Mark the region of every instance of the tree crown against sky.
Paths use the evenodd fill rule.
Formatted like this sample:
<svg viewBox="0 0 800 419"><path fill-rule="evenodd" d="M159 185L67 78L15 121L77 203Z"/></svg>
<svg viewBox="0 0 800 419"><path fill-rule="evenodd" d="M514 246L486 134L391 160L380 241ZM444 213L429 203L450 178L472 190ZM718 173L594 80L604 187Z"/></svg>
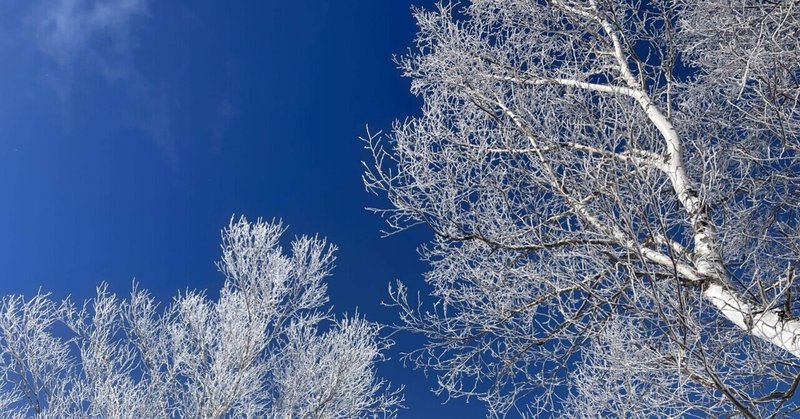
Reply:
<svg viewBox="0 0 800 419"><path fill-rule="evenodd" d="M474 0L466 4L443 3L433 10L415 10L419 28L414 51L396 61L424 102L421 116L398 122L388 136L369 135L366 140L374 158L364 179L368 188L386 193L392 207L380 210L394 230L426 224L436 236L423 250L435 303L432 308L416 306L401 283L392 292L402 318L399 328L425 335L428 343L406 356L415 366L438 374L439 391L451 396L478 398L487 404L490 415L560 413L582 417L611 415L655 416L738 415L756 417L790 413L799 406L795 391L800 380L800 307L796 276L800 255L798 188L800 181L800 5L795 1Z"/></svg>
<svg viewBox="0 0 800 419"><path fill-rule="evenodd" d="M208 297L204 292L188 291L179 294L170 305L162 308L148 292L135 286L129 299L121 299L101 284L96 297L80 306L69 300L58 302L41 293L28 300L20 296L7 296L0 300L0 411L4 417L170 418L175 417L212 418L256 417L297 418L393 417L402 400L402 395L376 376L375 365L391 342L380 336L380 327L358 316L335 320L323 308L328 301L324 279L330 274L335 247L316 237L299 237L291 243L291 254L285 254L278 242L286 229L279 223L249 222L242 217L223 230L222 258L218 265L226 280L217 300Z"/></svg>
<svg viewBox="0 0 800 419"><path fill-rule="evenodd" d="M41 288L57 303L69 294L78 303L95 298L95 286L103 282L121 299L128 299L132 277L165 307L179 289L208 290L208 297L215 301L222 282L212 263L219 257L219 226L227 225L231 213L282 218L298 232L318 232L338 245L335 277L326 284L332 313L356 313L382 325L394 321L394 312L381 306L389 279L419 277L424 268L414 249L420 239L412 233L386 240L380 239L380 221L362 209L370 203L361 182L361 143L355 140L365 125L386 126L397 116L415 112L419 101L408 93L408 82L399 76L391 55L405 50L417 29L409 5L433 4L433 0L396 1L312 0L249 2L121 0L34 0L0 2L0 55L4 63L0 68L0 169L0 273L0 295L19 294L31 297ZM459 400L446 403L428 391L436 382L393 361L378 364L379 375L392 383L405 384L406 413L418 418L467 417L481 413L481 406ZM407 342L400 342L383 353L393 360Z"/></svg>

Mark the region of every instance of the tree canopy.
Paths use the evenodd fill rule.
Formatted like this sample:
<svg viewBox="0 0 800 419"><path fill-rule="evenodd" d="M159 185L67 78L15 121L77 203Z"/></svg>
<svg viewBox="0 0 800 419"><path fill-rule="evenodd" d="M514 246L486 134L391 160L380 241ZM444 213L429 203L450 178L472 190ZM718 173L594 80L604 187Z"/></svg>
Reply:
<svg viewBox="0 0 800 419"><path fill-rule="evenodd" d="M179 294L172 303L162 308L148 292L135 286L128 300L120 298L101 284L94 299L78 305L68 299L57 303L43 292L29 299L17 295L0 299L0 410L5 418L41 417L124 418L230 418L259 417L296 418L393 417L402 400L402 395L376 376L375 363L382 359L382 352L391 342L380 336L380 327L358 316L335 320L323 308L328 300L323 279L329 275L336 247L319 238L303 236L291 242L291 254L285 254L278 242L285 230L281 223L250 222L243 218L229 224L222 234L222 260L217 264L226 279L217 299L196 290Z"/></svg>
<svg viewBox="0 0 800 419"><path fill-rule="evenodd" d="M387 135L371 134L365 139L372 156L364 179L368 189L387 194L391 207L375 209L387 218L391 232L423 223L433 231L435 239L421 250L431 267L426 277L435 303L431 308L409 300L406 286L400 283L391 293L403 319L398 327L427 336L427 344L406 356L417 367L437 372L440 392L457 397L475 397L487 404L490 415L558 413L580 417L736 415L758 417L789 413L799 406L794 394L800 379L800 311L796 271L800 256L799 194L800 172L800 5L796 1L568 0L473 0L466 4L440 3L435 10L415 9L419 29L415 49L396 61L423 102L421 116L399 121Z"/></svg>

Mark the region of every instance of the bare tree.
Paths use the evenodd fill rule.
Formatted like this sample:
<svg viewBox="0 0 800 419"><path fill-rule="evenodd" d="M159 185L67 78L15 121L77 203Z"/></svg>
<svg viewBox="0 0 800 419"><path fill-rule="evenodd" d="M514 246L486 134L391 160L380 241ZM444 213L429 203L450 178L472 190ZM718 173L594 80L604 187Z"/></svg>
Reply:
<svg viewBox="0 0 800 419"><path fill-rule="evenodd" d="M375 210L385 215L393 231L424 223L436 236L421 252L432 267L426 277L436 303L431 309L410 301L402 283L391 293L402 314L401 328L426 335L429 343L406 356L416 366L438 373L439 392L484 400L491 416L561 412L578 417L614 415L640 417L724 415L755 417L786 414L798 408L795 391L800 380L800 305L796 279L800 253L800 155L800 3L796 0L474 0L463 6L441 3L435 11L414 10L419 27L415 50L396 60L424 102L421 116L397 123L389 136L370 135L365 139L373 157L364 179L368 190L385 192L393 206Z"/></svg>
<svg viewBox="0 0 800 419"><path fill-rule="evenodd" d="M293 240L291 256L284 254L278 241L285 229L280 223L248 222L243 217L222 232L222 258L218 265L227 278L217 300L201 292L187 291L162 310L148 292L134 287L129 300L120 299L101 284L94 299L78 307L68 300L57 302L41 293L28 300L20 296L7 296L0 301L0 408L3 417L81 418L220 418L249 417L312 418L392 417L403 398L375 376L375 363L390 342L379 336L379 327L358 316L335 322L322 308L327 302L325 279L331 270L335 247L318 238L302 237ZM318 327L322 321L332 321L323 333Z"/></svg>

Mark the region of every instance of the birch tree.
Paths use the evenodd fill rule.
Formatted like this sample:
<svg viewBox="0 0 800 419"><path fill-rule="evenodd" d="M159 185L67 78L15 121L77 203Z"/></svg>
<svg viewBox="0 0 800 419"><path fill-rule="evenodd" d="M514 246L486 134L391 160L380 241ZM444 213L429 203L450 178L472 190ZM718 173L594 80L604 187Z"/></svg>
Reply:
<svg viewBox="0 0 800 419"><path fill-rule="evenodd" d="M403 397L375 375L375 365L390 342L379 335L379 327L358 316L335 321L323 308L327 301L325 279L331 271L335 247L318 238L303 236L292 241L290 254L284 253L278 241L285 230L281 223L249 222L243 218L230 224L222 233L222 260L217 264L226 279L217 299L195 290L182 293L162 310L150 293L135 286L128 300L120 298L103 285L97 288L97 297L78 306L70 300L58 302L43 292L29 299L11 295L0 300L0 411L2 417L81 418L320 418L393 417Z"/></svg>
<svg viewBox="0 0 800 419"><path fill-rule="evenodd" d="M401 283L390 291L401 316L400 328L427 336L427 344L406 356L414 366L436 373L441 394L483 400L491 416L561 413L573 417L770 416L788 414L799 407L795 394L800 378L800 305L796 280L800 253L799 198L800 168L800 4L795 0L545 0L474 0L460 6L442 2L435 10L414 9L419 28L414 49L396 61L423 103L420 115L397 123L388 135L370 134L365 140L372 156L364 180L369 190L385 194L392 205L374 210L387 217L391 233L423 223L433 231L434 239L420 251L431 267L426 277L434 304L409 300L407 287Z"/></svg>

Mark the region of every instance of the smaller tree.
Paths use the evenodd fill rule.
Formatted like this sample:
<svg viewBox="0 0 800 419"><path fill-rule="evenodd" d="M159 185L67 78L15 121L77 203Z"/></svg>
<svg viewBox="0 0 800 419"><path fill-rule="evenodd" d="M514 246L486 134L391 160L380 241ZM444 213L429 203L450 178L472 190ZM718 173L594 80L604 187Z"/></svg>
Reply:
<svg viewBox="0 0 800 419"><path fill-rule="evenodd" d="M216 301L201 292L187 291L162 310L149 293L134 286L129 300L121 299L100 284L95 298L78 306L68 299L58 303L42 292L30 299L11 295L0 300L0 411L3 417L171 418L176 417L218 418L229 417L393 417L402 400L401 394L376 377L374 365L390 342L379 335L380 327L357 316L338 321L321 309L328 301L324 279L331 272L335 247L318 238L304 236L293 240L291 255L285 255L278 241L285 229L281 223L249 222L244 218L232 222L222 233L222 258L218 265L226 280ZM319 328L322 322L331 324L323 333Z"/></svg>

